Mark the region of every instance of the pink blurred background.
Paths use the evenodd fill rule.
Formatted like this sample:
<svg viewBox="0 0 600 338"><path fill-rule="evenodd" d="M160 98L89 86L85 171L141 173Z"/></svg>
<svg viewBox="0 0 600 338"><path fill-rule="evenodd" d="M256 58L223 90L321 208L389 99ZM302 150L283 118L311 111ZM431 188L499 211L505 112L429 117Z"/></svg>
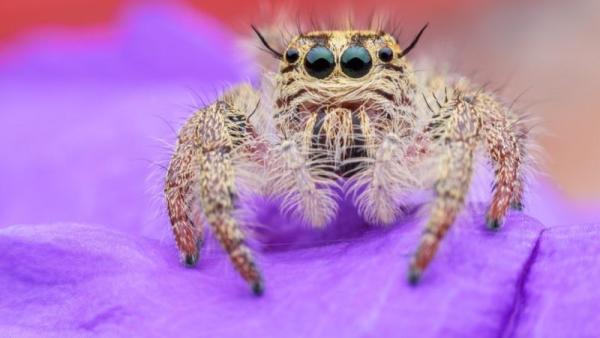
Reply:
<svg viewBox="0 0 600 338"><path fill-rule="evenodd" d="M238 1L188 0L180 4L202 16L214 19L223 30L247 34L249 23L257 23L279 8L301 8L303 12L313 15L332 13L341 8L353 8L356 13L364 13L374 8L388 12L406 27L405 34L411 34L418 26L427 21L432 24L422 48L436 61L446 62L451 66L474 76L478 81L501 85L508 81L504 92L507 97L516 97L525 92L518 102L522 108L540 116L544 132L540 137L540 143L544 150L543 168L564 192L576 201L600 200L600 126L600 115L597 110L596 91L600 88L598 31L600 19L600 6L594 0L562 1L544 0L512 1L441 0L409 1L380 0L364 1L325 1L321 0L281 1L242 0ZM12 45L40 30L88 31L91 27L96 31L106 28L116 21L126 8L143 2L134 0L0 0L0 54L10 49ZM161 1L148 0L142 3L156 3Z"/></svg>

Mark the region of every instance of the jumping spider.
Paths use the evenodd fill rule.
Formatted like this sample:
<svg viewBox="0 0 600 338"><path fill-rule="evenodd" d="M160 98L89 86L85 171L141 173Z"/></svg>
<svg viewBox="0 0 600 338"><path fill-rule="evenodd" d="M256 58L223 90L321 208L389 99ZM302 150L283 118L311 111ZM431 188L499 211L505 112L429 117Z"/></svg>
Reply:
<svg viewBox="0 0 600 338"><path fill-rule="evenodd" d="M261 193L282 198L282 209L318 228L327 225L337 213L339 192L350 195L360 215L370 224L389 224L401 214L402 196L417 188L433 187L435 198L419 245L409 266L409 282L416 283L432 259L445 235L463 206L472 176L475 155L479 148L484 148L495 169L494 193L487 215L487 226L498 229L508 208L521 208L528 129L520 118L491 94L475 87L464 78L453 78L430 72L415 72L406 56L417 43L427 24L405 49L401 48L396 38L386 32L374 30L315 31L292 38L283 54L272 48L260 32L255 31L266 48L280 61L278 73L265 76L261 91L247 85L235 87L210 105L193 114L179 132L177 144L168 169L164 191L173 232L184 263L191 266L196 264L204 237L203 223L209 224L237 270L257 296L263 292L263 281L235 214L237 193L241 187L253 187Z"/></svg>

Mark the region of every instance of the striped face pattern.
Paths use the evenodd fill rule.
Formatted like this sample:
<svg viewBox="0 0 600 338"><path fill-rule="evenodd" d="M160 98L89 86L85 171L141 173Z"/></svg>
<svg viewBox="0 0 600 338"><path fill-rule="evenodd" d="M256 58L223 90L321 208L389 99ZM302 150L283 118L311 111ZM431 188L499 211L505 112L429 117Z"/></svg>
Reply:
<svg viewBox="0 0 600 338"><path fill-rule="evenodd" d="M343 163L348 159L363 157L372 152L372 134L390 127L409 129L414 111L411 99L415 91L415 79L411 67L404 57L404 53L394 37L383 32L371 31L317 31L297 36L291 40L281 61L277 81L277 112L275 117L279 127L290 134L304 130L304 137L311 140L310 145L314 157L329 157L328 163L337 174L346 177L351 176L357 167Z"/></svg>

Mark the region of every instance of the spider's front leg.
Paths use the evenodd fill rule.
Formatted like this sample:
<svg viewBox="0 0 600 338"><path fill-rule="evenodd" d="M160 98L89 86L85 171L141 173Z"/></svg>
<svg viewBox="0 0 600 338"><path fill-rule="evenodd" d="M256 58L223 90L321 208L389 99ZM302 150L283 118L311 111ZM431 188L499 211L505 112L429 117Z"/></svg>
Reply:
<svg viewBox="0 0 600 338"><path fill-rule="evenodd" d="M214 104L195 113L186 123L179 133L176 151L171 160L166 180L165 193L170 218L178 247L186 264L191 265L196 263L202 237L201 220L192 216L194 210L201 210L195 214L203 214L207 223L212 227L217 238L228 254L235 267L241 275L251 286L254 293L258 295L263 292L263 283L261 275L255 264L252 253L245 243L245 237L233 215L236 195L234 184L234 167L232 159L236 151L243 151L246 135L250 103L239 104L241 99L253 99L256 104L259 97L248 87L240 87L225 96Z"/></svg>
<svg viewBox="0 0 600 338"><path fill-rule="evenodd" d="M523 188L524 141L527 133L522 121L487 94L475 92L465 92L457 88L452 99L444 103L429 125L428 131L441 151L442 157L434 189L435 195L430 217L409 269L409 281L415 284L434 256L441 241L456 218L463 205L468 192L473 170L475 151L479 144L485 144L489 155L496 169L495 191L487 217L487 225L492 228L498 228L510 205L520 208Z"/></svg>

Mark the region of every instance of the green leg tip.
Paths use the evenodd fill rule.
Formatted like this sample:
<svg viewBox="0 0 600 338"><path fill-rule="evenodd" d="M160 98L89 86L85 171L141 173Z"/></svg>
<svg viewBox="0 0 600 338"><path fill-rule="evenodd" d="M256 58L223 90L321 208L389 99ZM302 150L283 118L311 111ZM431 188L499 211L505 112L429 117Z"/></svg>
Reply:
<svg viewBox="0 0 600 338"><path fill-rule="evenodd" d="M511 204L511 208L512 210L521 211L525 208L524 207L523 203L519 201L520 202L512 202Z"/></svg>
<svg viewBox="0 0 600 338"><path fill-rule="evenodd" d="M185 266L191 268L196 266L198 261L199 255L197 254L193 254L195 255L186 255L184 261Z"/></svg>
<svg viewBox="0 0 600 338"><path fill-rule="evenodd" d="M501 221L498 219L492 218L488 216L486 220L487 227L491 230L496 231L500 229L501 225Z"/></svg>
<svg viewBox="0 0 600 338"><path fill-rule="evenodd" d="M252 283L251 287L252 291L255 296L261 296L264 294L265 288L264 290L264 285L262 281L260 281Z"/></svg>
<svg viewBox="0 0 600 338"><path fill-rule="evenodd" d="M408 279L409 284L414 286L418 284L421 278L422 273L423 272L418 269L413 267L409 268Z"/></svg>

